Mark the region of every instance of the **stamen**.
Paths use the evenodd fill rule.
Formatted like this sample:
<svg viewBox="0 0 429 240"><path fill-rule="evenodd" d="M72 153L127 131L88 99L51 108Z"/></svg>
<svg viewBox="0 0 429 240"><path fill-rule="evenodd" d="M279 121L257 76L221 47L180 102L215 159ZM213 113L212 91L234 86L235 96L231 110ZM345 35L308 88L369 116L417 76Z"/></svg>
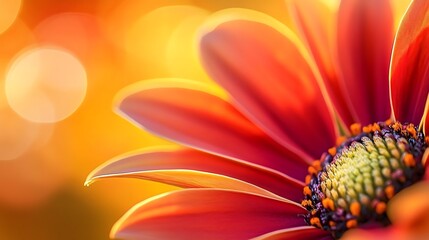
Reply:
<svg viewBox="0 0 429 240"><path fill-rule="evenodd" d="M417 133L416 129L415 129L413 124L409 124L407 127L407 131L414 137L412 138L416 138L417 137Z"/></svg>
<svg viewBox="0 0 429 240"><path fill-rule="evenodd" d="M357 227L358 223L357 220L353 219L352 220L348 220L346 224L346 225L348 229Z"/></svg>
<svg viewBox="0 0 429 240"><path fill-rule="evenodd" d="M322 227L320 223L320 219L317 217L312 217L310 221L311 225L316 226L320 228Z"/></svg>
<svg viewBox="0 0 429 240"><path fill-rule="evenodd" d="M325 209L326 208L332 210L334 210L335 209L334 202L333 200L329 198L326 198L322 200L322 203Z"/></svg>
<svg viewBox="0 0 429 240"><path fill-rule="evenodd" d="M328 153L332 156L334 156L336 153L336 147L333 147L328 149Z"/></svg>
<svg viewBox="0 0 429 240"><path fill-rule="evenodd" d="M370 133L372 129L372 126L370 125L366 126L365 125L362 129L363 132L366 133Z"/></svg>
<svg viewBox="0 0 429 240"><path fill-rule="evenodd" d="M403 159L404 162L407 167L415 167L416 163L412 154L409 153L405 154L405 155Z"/></svg>
<svg viewBox="0 0 429 240"><path fill-rule="evenodd" d="M386 121L368 125L362 128L360 124L351 124L350 131L353 136L347 139L341 138L337 139L337 146L329 149L322 156L320 161L316 160L308 169L308 174L305 179L306 186L303 190L304 198L302 205L309 211L305 218L308 224L331 232L333 238L340 238L347 229L357 227L368 222L375 221L385 224L390 224L386 214L387 203L397 192L423 178L424 173L423 156L429 143L429 139L412 124L404 124Z"/></svg>
<svg viewBox="0 0 429 240"><path fill-rule="evenodd" d="M316 170L318 172L322 170L321 162L318 160L314 160L312 164L312 165Z"/></svg>
<svg viewBox="0 0 429 240"><path fill-rule="evenodd" d="M380 203L377 203L375 209L377 214L380 215L384 214L386 211L387 207L386 203L382 202L378 202Z"/></svg>
<svg viewBox="0 0 429 240"><path fill-rule="evenodd" d="M362 130L361 124L357 123L355 123L350 126L350 131L352 135L352 136L356 136L361 133L361 128Z"/></svg>
<svg viewBox="0 0 429 240"><path fill-rule="evenodd" d="M312 194L310 188L307 186L305 186L303 190L304 195L306 195L310 196Z"/></svg>
<svg viewBox="0 0 429 240"><path fill-rule="evenodd" d="M395 196L395 188L391 185L387 186L384 190L385 195L386 194L387 199L391 199L393 196L394 194Z"/></svg>
<svg viewBox="0 0 429 240"><path fill-rule="evenodd" d="M337 147L341 145L346 139L346 137L344 136L340 136L338 137L337 137L336 141L336 145ZM429 139L428 140L429 142Z"/></svg>
<svg viewBox="0 0 429 240"><path fill-rule="evenodd" d="M360 215L361 207L359 203L360 202L353 202L350 206L350 210L351 214L355 216L359 216Z"/></svg>
<svg viewBox="0 0 429 240"><path fill-rule="evenodd" d="M307 175L305 178L305 183L306 185L310 184L310 182L312 178L312 176L311 175Z"/></svg>

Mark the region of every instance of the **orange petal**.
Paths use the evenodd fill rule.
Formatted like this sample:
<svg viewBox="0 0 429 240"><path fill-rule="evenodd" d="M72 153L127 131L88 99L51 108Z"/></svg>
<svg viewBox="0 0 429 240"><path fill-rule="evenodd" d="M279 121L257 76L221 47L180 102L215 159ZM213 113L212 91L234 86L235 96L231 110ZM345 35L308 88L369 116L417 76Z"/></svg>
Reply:
<svg viewBox="0 0 429 240"><path fill-rule="evenodd" d="M119 109L124 116L128 117L140 126L153 133L196 149L222 156L226 156L254 163L280 171L298 179L304 179L306 172L307 164L300 158L275 142L248 120L227 101L203 88L190 88L193 82L187 81L175 81L171 80L158 81L159 85L164 82L164 87L147 87L143 82L143 86L131 86L132 92L125 90L119 104ZM195 86L206 86L206 85L194 83Z"/></svg>
<svg viewBox="0 0 429 240"><path fill-rule="evenodd" d="M113 159L102 165L93 171L87 178L86 185L100 178L128 176L131 177L147 177L146 173L159 170L173 170L178 169L199 171L213 173L231 177L240 180L267 190L285 198L299 202L302 198L303 183L278 172L252 164L241 161L221 157L190 149L173 149L164 148L162 149L147 149L140 151L126 154ZM150 180L163 181L163 179L152 179Z"/></svg>
<svg viewBox="0 0 429 240"><path fill-rule="evenodd" d="M428 214L429 208L429 204L427 200L429 197L429 184L426 180L422 182L417 183L405 189L396 195L388 204L388 216L392 223L391 227L377 229L365 230L354 230L346 232L344 239L364 239L368 240L389 239L395 240L408 239L428 239L429 233L429 219Z"/></svg>
<svg viewBox="0 0 429 240"><path fill-rule="evenodd" d="M383 121L391 117L389 95L389 64L394 34L394 21L390 2L384 0L378 1L346 0L341 2L339 10L338 27L338 48L339 66L341 70L342 81L351 106L354 113L354 118L364 125L379 121Z"/></svg>
<svg viewBox="0 0 429 240"><path fill-rule="evenodd" d="M317 0L290 0L290 7L293 19L298 28L318 67L330 97L339 115L346 125L349 126L358 120L354 119L347 103L340 81L335 65L336 61L334 52L336 51L336 28L337 24L336 19L337 15L334 9L329 7L321 1Z"/></svg>
<svg viewBox="0 0 429 240"><path fill-rule="evenodd" d="M429 74L428 76L429 64L429 2L424 0L415 0L412 3L402 21L396 37L391 65L391 96L392 106L396 120L403 122L411 122L415 124L419 124L422 118L429 90Z"/></svg>
<svg viewBox="0 0 429 240"><path fill-rule="evenodd" d="M261 236L255 238L252 240L267 240L296 239L306 240L315 239L320 239L324 237L328 237L331 236L329 232L310 226L304 226L302 227L297 227L279 230L265 234Z"/></svg>
<svg viewBox="0 0 429 240"><path fill-rule="evenodd" d="M233 190L251 193L273 198L284 199L266 190L249 183L233 178L222 175L211 173L192 170L174 169L172 170L154 170L134 172L120 173L119 174L115 173L108 175L99 176L98 179L102 178L123 177L130 177L153 181L172 185L184 188L213 188L229 190Z"/></svg>
<svg viewBox="0 0 429 240"><path fill-rule="evenodd" d="M111 233L111 238L132 239L137 239L143 236L148 239L246 239L283 228L303 226L305 221L297 215L307 212L300 206L292 203L241 192L211 189L188 189L157 196L147 200L137 205L127 212L114 226Z"/></svg>
<svg viewBox="0 0 429 240"><path fill-rule="evenodd" d="M388 208L388 214L393 224L398 225L412 229L427 229L427 234L429 234L429 218L428 214L429 208L429 203L427 200L429 197L429 182L423 181L424 182L417 183L407 188L401 192L396 195L390 202Z"/></svg>
<svg viewBox="0 0 429 240"><path fill-rule="evenodd" d="M323 152L335 143L335 130L331 114L333 109L329 109L313 72L314 66L309 63L309 57L294 35L284 27L282 33L267 25L258 22L243 20L235 20L222 23L203 36L201 40L201 51L203 63L210 76L228 91L236 106L258 126L283 145L296 152L305 152L314 158L319 158Z"/></svg>
<svg viewBox="0 0 429 240"><path fill-rule="evenodd" d="M407 236L404 232L399 229L392 226L390 227L384 228L378 228L369 230L361 229L351 229L346 232L341 239L344 240L363 240L361 239L370 240L378 240L382 239L397 240L409 239L411 238L406 238Z"/></svg>

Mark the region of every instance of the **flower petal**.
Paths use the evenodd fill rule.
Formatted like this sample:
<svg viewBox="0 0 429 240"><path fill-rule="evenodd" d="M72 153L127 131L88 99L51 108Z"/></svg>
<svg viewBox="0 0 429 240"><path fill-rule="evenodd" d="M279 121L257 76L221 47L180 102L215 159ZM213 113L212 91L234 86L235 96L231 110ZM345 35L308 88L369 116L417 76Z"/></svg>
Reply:
<svg viewBox="0 0 429 240"><path fill-rule="evenodd" d="M365 230L354 230L346 232L344 239L365 239L369 240L386 239L400 240L403 239L428 239L429 233L429 219L428 215L429 207L429 203L427 200L429 197L429 183L426 181L422 181L411 186L403 190L390 200L388 207L388 214L389 218L392 222L391 226L386 228Z"/></svg>
<svg viewBox="0 0 429 240"><path fill-rule="evenodd" d="M262 235L253 239L254 240L282 240L288 239L292 240L294 239L307 240L322 239L324 238L331 239L331 235L326 231L310 226L304 226L302 227L297 227L279 230Z"/></svg>
<svg viewBox="0 0 429 240"><path fill-rule="evenodd" d="M361 239L370 240L377 240L381 239L398 240L409 239L405 233L400 229L393 226L388 227L376 229L365 230L367 229L353 229L349 230L345 233L341 239L348 240L363 240ZM423 239L425 238L420 238Z"/></svg>
<svg viewBox="0 0 429 240"><path fill-rule="evenodd" d="M294 21L307 45L318 67L330 97L334 105L336 110L346 125L349 126L357 121L353 117L347 102L335 65L336 61L334 52L336 51L336 28L337 24L336 19L336 11L321 1L317 0L289 0L290 8Z"/></svg>
<svg viewBox="0 0 429 240"><path fill-rule="evenodd" d="M303 179L306 173L307 163L271 139L241 114L227 101L203 89L192 89L190 85L201 86L206 86L188 81L175 81L177 86L173 86L174 80L165 80L170 85L165 87L147 88L145 84L141 86L131 86L132 92L125 90L125 97L121 97L119 109L123 115L130 118L140 126L153 133L191 147L218 155L231 157L261 165L289 174L298 179ZM159 85L164 81L158 80Z"/></svg>
<svg viewBox="0 0 429 240"><path fill-rule="evenodd" d="M389 95L389 79L388 81L390 55L393 43L394 31L394 20L391 7L390 2L385 0L379 1L345 0L340 3L338 22L338 48L339 66L342 71L341 74L346 93L349 98L350 105L354 111L354 118L364 125L379 121L384 121L391 117Z"/></svg>
<svg viewBox="0 0 429 240"><path fill-rule="evenodd" d="M301 226L305 225L304 220L297 215L307 212L301 206L288 202L242 192L211 189L187 189L162 195L146 200L129 210L113 227L111 236L115 238L138 239L143 236L147 239L246 239L260 235L264 233L284 228Z"/></svg>
<svg viewBox="0 0 429 240"><path fill-rule="evenodd" d="M410 228L417 228L426 229L429 235L429 219L428 215L429 207L429 203L427 200L429 197L429 182L423 181L410 186L399 193L390 201L388 208L388 215L393 224L402 226ZM402 207L406 205L406 208Z"/></svg>
<svg viewBox="0 0 429 240"><path fill-rule="evenodd" d="M411 122L415 124L419 124L422 118L429 91L429 2L424 0L414 0L410 6L402 21L396 37L392 58L391 67L391 96L392 106L396 120L403 122Z"/></svg>
<svg viewBox="0 0 429 240"><path fill-rule="evenodd" d="M184 188L213 188L229 190L233 190L251 193L272 198L285 199L266 190L249 183L233 178L222 175L211 173L192 170L175 169L173 170L155 170L135 172L131 172L116 174L99 176L98 179L102 178L121 177L131 177L164 183Z"/></svg>
<svg viewBox="0 0 429 240"><path fill-rule="evenodd" d="M182 149L164 148L162 149L149 149L126 154L113 159L94 170L87 178L86 185L100 178L112 177L117 176L148 177L145 173L157 170L164 170L183 169L199 171L218 174L235 178L267 190L285 198L298 202L302 199L302 190L305 184L278 172L252 164L241 161L221 157L190 149ZM150 180L163 181L163 179L152 179ZM220 186L213 185L212 187L220 188ZM182 179L184 182L189 180Z"/></svg>
<svg viewBox="0 0 429 240"><path fill-rule="evenodd" d="M203 36L200 43L203 63L210 76L228 91L236 106L257 125L275 139L288 148L301 154L304 150L313 158L319 158L321 154L335 143L336 133L331 115L332 109L327 106L313 71L316 66L310 64L309 56L305 54L305 50L296 37L284 25L282 33L275 29L262 23L245 20L234 20L222 23Z"/></svg>

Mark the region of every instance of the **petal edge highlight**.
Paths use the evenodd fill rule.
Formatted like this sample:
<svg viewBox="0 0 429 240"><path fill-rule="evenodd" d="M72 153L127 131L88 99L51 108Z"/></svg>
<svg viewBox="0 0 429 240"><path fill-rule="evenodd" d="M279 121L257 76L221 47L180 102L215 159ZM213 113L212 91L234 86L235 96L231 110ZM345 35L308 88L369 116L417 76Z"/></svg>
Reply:
<svg viewBox="0 0 429 240"><path fill-rule="evenodd" d="M252 123L233 107L229 102L222 98L202 89L193 89L183 85L183 81L176 82L172 79L157 80L161 85L164 81L169 85L165 87L146 88L142 87L133 88L133 92L125 91L126 97L121 99L118 107L120 114L130 119L139 126L157 135L190 147L213 154L247 161L283 172L297 179L303 179L306 173L306 169L311 160L300 157L278 144Z"/></svg>
<svg viewBox="0 0 429 240"><path fill-rule="evenodd" d="M235 178L274 193L285 198L298 202L302 199L302 189L305 184L279 172L259 166L237 160L224 158L190 149L172 148L156 148L146 149L122 155L111 160L100 166L90 173L85 184L87 185L99 178L114 176L133 176L137 177L142 173L159 170L175 170L179 169L186 170L191 170L218 174Z"/></svg>
<svg viewBox="0 0 429 240"><path fill-rule="evenodd" d="M236 191L195 189L187 189L162 195L146 200L130 209L112 228L111 237L130 239L137 239L142 236L148 239L246 239L283 228L305 226L304 220L296 215L306 212L301 206L273 199Z"/></svg>

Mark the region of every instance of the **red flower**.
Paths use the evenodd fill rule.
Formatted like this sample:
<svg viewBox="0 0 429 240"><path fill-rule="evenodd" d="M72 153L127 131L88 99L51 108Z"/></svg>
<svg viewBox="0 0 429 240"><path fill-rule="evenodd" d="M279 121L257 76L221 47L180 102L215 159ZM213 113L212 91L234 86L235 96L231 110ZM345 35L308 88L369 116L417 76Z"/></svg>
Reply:
<svg viewBox="0 0 429 240"><path fill-rule="evenodd" d="M208 73L226 92L215 85L177 79L160 79L133 85L121 94L118 107L121 114L146 130L184 146L173 149L145 150L118 157L95 170L88 178L88 183L99 178L116 177L133 177L152 180L188 188L154 197L135 206L118 221L112 231L112 237L131 239L236 239L260 238L273 239L338 238L350 228L378 228L364 233L371 234L396 228L395 222L386 215L386 205L395 202L397 192L423 179L427 139L424 134L426 102L429 90L429 37L429 1L413 0L400 26L393 49L394 30L392 12L388 1L342 0L338 14L337 35L331 32L321 12L328 9L316 1L295 1L294 16L301 33L303 42L285 26L268 16L251 11L230 10L216 16L217 23L207 26L200 40L202 61Z"/></svg>

